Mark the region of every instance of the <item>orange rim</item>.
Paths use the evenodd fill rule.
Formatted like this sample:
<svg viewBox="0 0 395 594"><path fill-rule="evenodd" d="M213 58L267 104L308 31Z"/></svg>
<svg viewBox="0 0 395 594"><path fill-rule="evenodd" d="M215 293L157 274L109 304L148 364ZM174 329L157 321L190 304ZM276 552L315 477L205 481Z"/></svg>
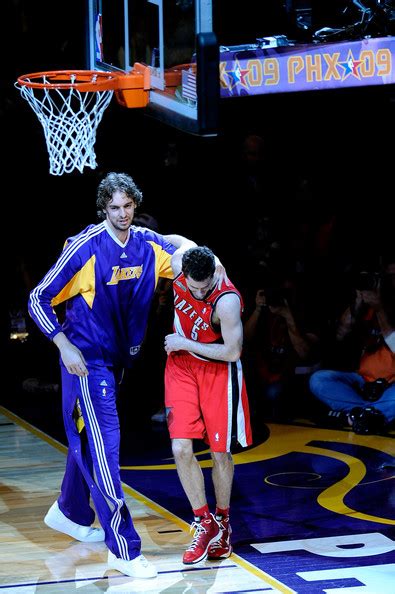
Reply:
<svg viewBox="0 0 395 594"><path fill-rule="evenodd" d="M18 83L23 86L40 89L66 89L75 88L84 92L92 92L106 90L116 90L119 76L124 73L85 70L60 70L58 71L47 71L22 75L18 77ZM41 81L45 78L46 82Z"/></svg>

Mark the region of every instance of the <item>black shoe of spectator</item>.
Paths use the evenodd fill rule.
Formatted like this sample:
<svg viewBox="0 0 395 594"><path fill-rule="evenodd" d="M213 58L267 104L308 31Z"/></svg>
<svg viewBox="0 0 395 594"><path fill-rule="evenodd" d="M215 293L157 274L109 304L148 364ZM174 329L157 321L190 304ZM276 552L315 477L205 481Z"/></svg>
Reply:
<svg viewBox="0 0 395 594"><path fill-rule="evenodd" d="M350 418L352 422L352 430L357 434L365 435L368 434L381 434L385 432L386 420L382 413L373 407L367 407L363 408L359 407L354 407L350 413Z"/></svg>

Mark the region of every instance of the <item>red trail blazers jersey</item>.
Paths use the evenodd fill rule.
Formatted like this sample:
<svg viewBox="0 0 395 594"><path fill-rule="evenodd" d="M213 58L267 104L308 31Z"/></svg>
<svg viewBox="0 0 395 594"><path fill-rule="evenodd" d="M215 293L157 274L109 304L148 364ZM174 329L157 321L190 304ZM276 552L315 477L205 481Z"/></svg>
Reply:
<svg viewBox="0 0 395 594"><path fill-rule="evenodd" d="M252 443L248 399L240 360L233 362L209 359L188 351L171 352L167 360L165 375L165 402L168 413L167 420L171 439L205 439L213 452L229 452L236 442L245 447ZM187 287L185 277L182 273L173 281L174 295L174 331L178 334L200 343L223 343L221 328L213 322L216 306L224 294L236 294L240 301L240 314L244 310L241 296L233 284L220 288L215 286L211 293L202 300L195 299Z"/></svg>
<svg viewBox="0 0 395 594"><path fill-rule="evenodd" d="M220 290L216 285L212 292L203 300L195 299L189 290L187 286L184 274L182 273L173 281L174 297L174 331L179 334L185 337L201 343L222 343L222 338L220 326L213 323L213 317L218 300L225 294L234 293L240 298L240 311L242 314L243 308L243 303L242 298L239 292L231 282L229 286L223 285ZM199 358L203 357L190 353Z"/></svg>

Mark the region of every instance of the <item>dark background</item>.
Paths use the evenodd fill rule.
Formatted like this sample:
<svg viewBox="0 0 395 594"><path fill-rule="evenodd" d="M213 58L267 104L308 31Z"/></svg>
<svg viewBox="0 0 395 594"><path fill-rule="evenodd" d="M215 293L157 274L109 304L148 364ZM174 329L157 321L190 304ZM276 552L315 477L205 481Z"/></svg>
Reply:
<svg viewBox="0 0 395 594"><path fill-rule="evenodd" d="M97 169L56 176L49 175L47 153L42 129L35 115L13 86L18 75L43 70L85 67L85 7L81 0L59 3L48 0L4 0L3 5L0 116L2 144L2 198L3 214L2 253L6 306L2 311L2 340L9 353L10 389L3 397L9 405L22 379L37 374L50 380L57 377L56 352L27 321L31 335L26 343L9 345L7 337L8 311L25 308L29 290L39 281L58 256L66 237L96 221L95 199L97 184L107 172L114 170L131 174L145 195L141 210L156 217L161 233L177 232L211 246L223 261L231 277L237 281L240 273L240 261L235 254L240 236L248 236L250 225L254 227L256 212L274 214L286 228L299 213L308 212L318 220L336 213L343 233L341 248L356 258L361 254L379 253L393 243L393 220L391 215L393 196L394 91L392 87L282 94L225 101L220 110L220 134L215 138L198 138L173 129L145 116L142 110L124 109L113 100L99 125L96 144ZM254 204L248 203L243 193L241 149L243 139L249 132L261 135L265 142L266 185ZM221 38L231 40L232 34L250 34L246 14L240 31L230 19L231 10L222 22ZM169 162L169 153L175 148L176 164ZM235 37L234 43L255 41ZM270 34L267 23L261 33ZM275 33L281 33L277 20Z"/></svg>

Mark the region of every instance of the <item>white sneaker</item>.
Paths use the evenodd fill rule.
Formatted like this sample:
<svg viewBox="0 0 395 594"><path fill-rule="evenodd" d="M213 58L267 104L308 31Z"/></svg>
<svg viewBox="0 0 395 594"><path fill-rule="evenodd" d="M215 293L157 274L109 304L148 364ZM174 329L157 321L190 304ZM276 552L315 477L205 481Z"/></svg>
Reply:
<svg viewBox="0 0 395 594"><path fill-rule="evenodd" d="M44 518L44 521L47 526L53 529L66 534L81 542L101 542L105 540L105 534L103 529L80 525L67 518L60 510L57 501L51 506L51 507Z"/></svg>
<svg viewBox="0 0 395 594"><path fill-rule="evenodd" d="M115 569L127 576L135 578L152 578L157 577L157 572L155 566L151 563L141 554L137 557L131 560L125 560L117 557L109 550L108 557L108 565L110 569Z"/></svg>

